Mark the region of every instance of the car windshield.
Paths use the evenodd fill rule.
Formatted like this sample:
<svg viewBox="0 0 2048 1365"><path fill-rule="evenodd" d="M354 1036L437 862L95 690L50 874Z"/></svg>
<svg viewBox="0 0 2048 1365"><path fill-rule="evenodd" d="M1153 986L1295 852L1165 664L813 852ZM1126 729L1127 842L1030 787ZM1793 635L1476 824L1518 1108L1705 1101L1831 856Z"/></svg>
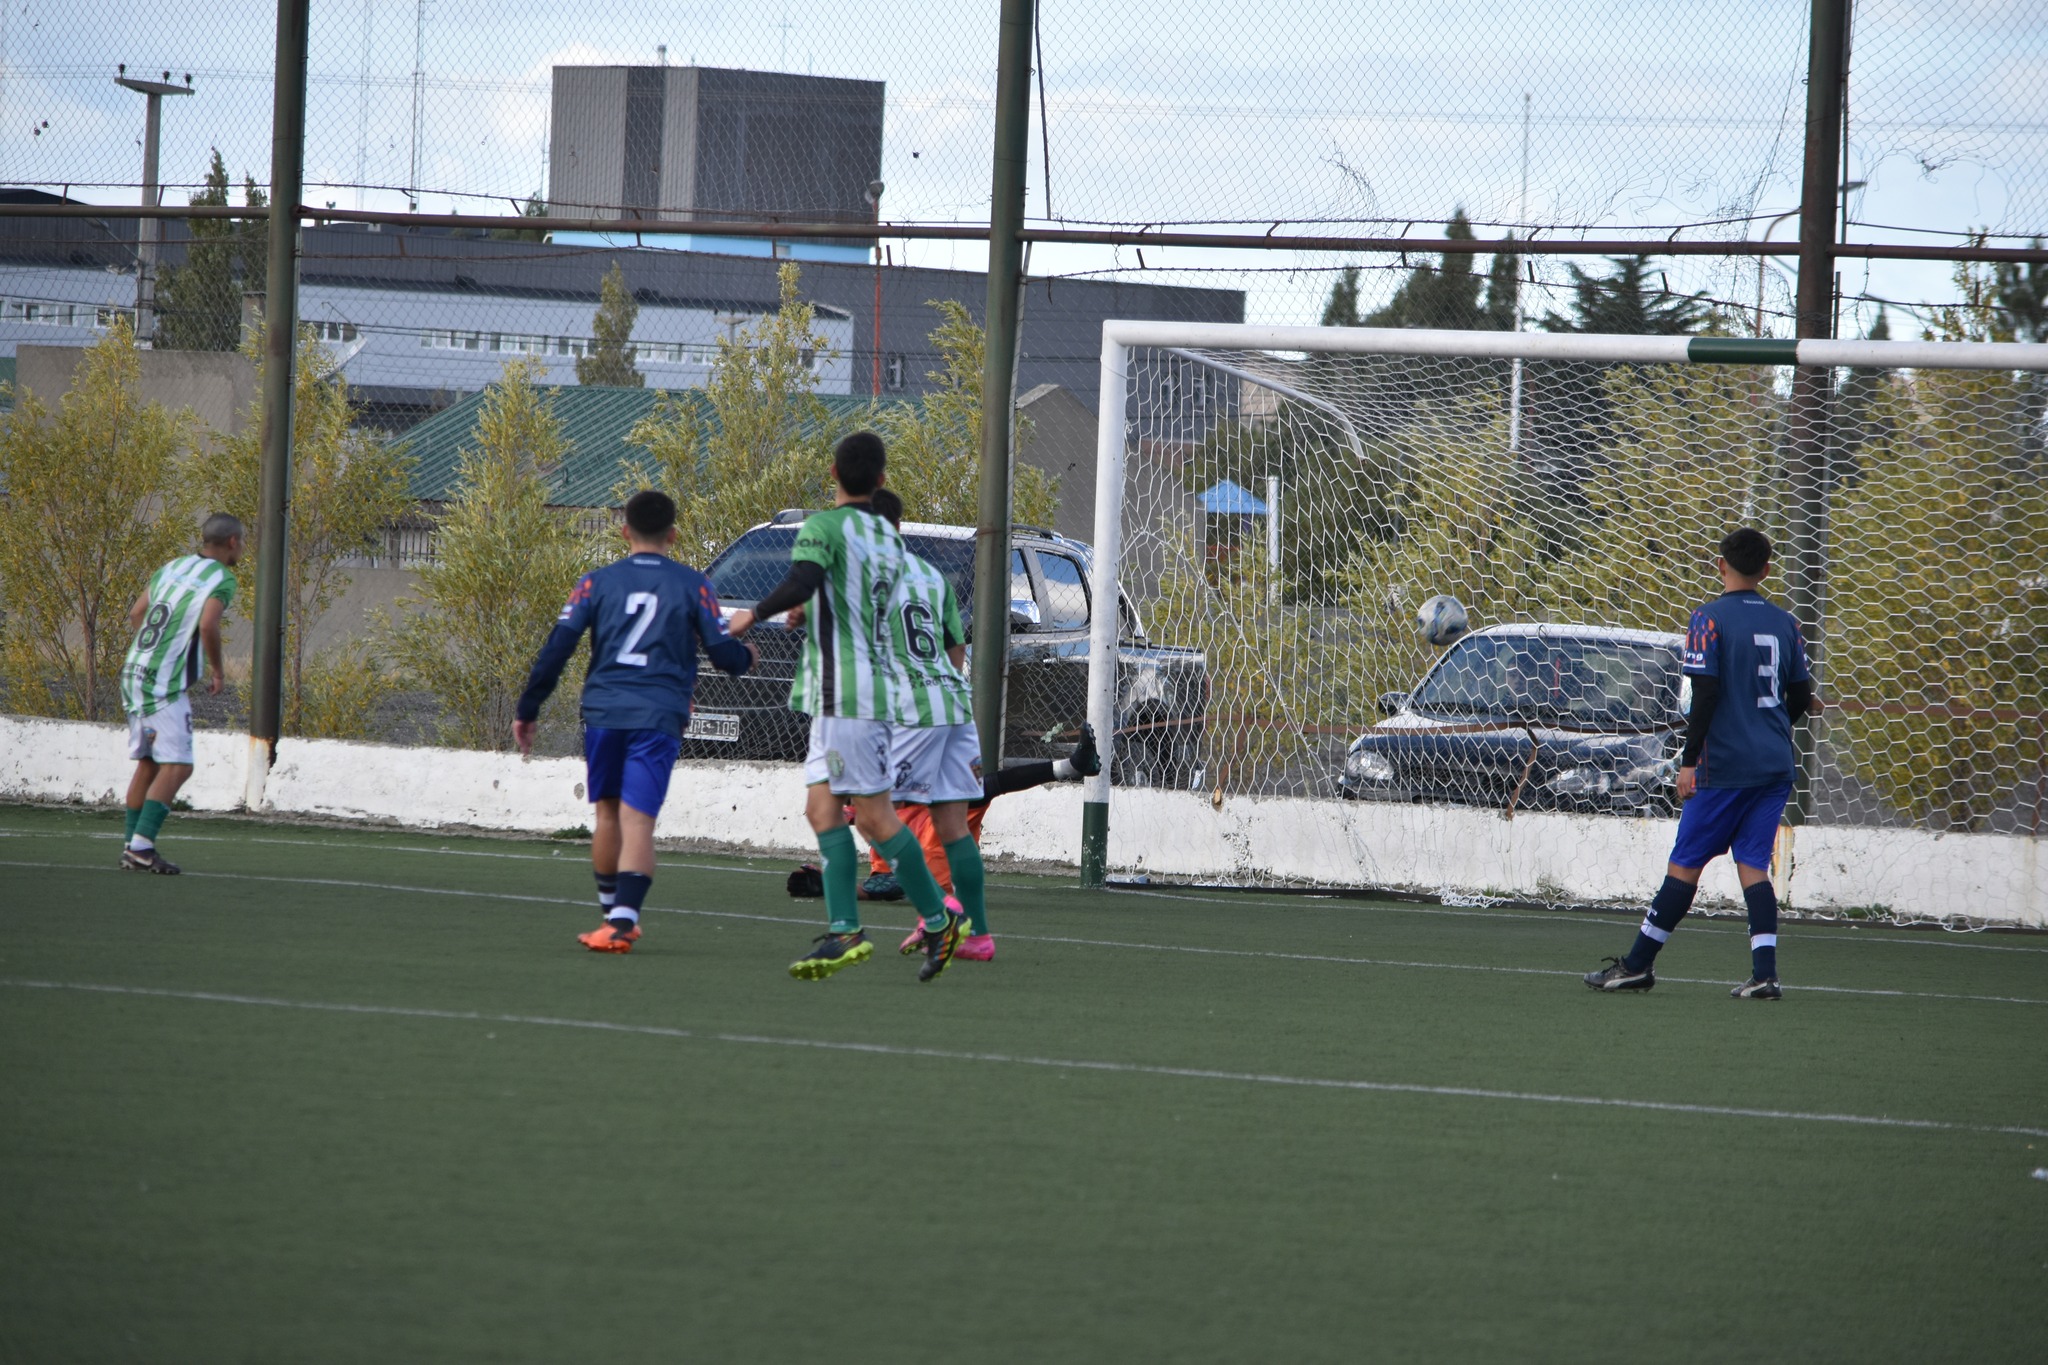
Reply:
<svg viewBox="0 0 2048 1365"><path fill-rule="evenodd" d="M757 527L744 535L711 563L707 573L721 601L751 603L766 595L787 575L798 528L794 525ZM938 567L952 585L965 623L971 614L974 542L970 539L911 534L905 537L906 548Z"/></svg>
<svg viewBox="0 0 2048 1365"><path fill-rule="evenodd" d="M1672 723L1678 708L1679 657L1671 647L1612 640L1526 635L1470 636L1453 647L1416 689L1411 701L1416 710L1438 714L1500 717L1593 729L1652 728Z"/></svg>

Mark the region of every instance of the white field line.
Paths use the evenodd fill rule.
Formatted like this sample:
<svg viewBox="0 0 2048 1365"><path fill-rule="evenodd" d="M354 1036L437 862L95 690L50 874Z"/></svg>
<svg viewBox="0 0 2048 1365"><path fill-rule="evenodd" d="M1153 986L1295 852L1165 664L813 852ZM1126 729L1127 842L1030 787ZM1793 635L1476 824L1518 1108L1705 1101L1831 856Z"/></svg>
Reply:
<svg viewBox="0 0 2048 1365"><path fill-rule="evenodd" d="M663 1038L962 1062L1245 1084L1624 1109L1694 1115L1985 1134L2048 1137L2048 1129L2014 1125L1977 1125L1950 1121L1671 1102L1505 1090L1476 1087L1310 1077L1134 1063L760 1035L532 1015L314 1001L92 983L0 978L0 986L24 990L69 991L316 1012L574 1029Z"/></svg>
<svg viewBox="0 0 2048 1365"><path fill-rule="evenodd" d="M1534 911L1491 911L1410 904L1391 901L1361 901L1352 908L1368 912L1564 923L1610 932L1615 922L1641 914L1635 909L1557 914ZM558 855L502 853L491 851L260 837L236 838L179 833L177 841L272 845L425 855L535 861L561 865L566 861ZM1874 943L2001 952L2048 954L2048 947L2011 946L1927 937L1925 931L1886 933L1884 926L1843 926L1838 934L1786 935L1781 925L1781 938L1809 937L1809 941ZM1286 911L1303 897L1258 898L1255 892L1224 896L1119 887L1114 894ZM661 867L783 877L784 871L733 865L681 862L664 858ZM0 837L93 839L113 842L117 836L83 831L45 831L0 827ZM1747 936L1747 928L1697 921L1687 932ZM988 885L1006 889L1041 890L1037 884L991 880ZM1317 901L1341 899L1334 895L1305 897Z"/></svg>
<svg viewBox="0 0 2048 1365"><path fill-rule="evenodd" d="M1165 944L1005 932L1004 939L1136 951L1415 969L1476 972L1561 978L1580 976L1578 972L1555 969L1314 954L1176 944ZM488 890L427 887L346 879L295 877L217 872L196 872L182 874L201 879L328 887L596 909L593 901ZM1794 985L1793 991L1848 995L2048 1006L2048 999L1801 984ZM650 906L643 906L643 912L817 927L818 918ZM116 868L78 864L0 860L0 867L127 875ZM1659 979L1676 984L1731 985L1728 980L1666 976ZM881 933L908 932L909 925L869 925Z"/></svg>

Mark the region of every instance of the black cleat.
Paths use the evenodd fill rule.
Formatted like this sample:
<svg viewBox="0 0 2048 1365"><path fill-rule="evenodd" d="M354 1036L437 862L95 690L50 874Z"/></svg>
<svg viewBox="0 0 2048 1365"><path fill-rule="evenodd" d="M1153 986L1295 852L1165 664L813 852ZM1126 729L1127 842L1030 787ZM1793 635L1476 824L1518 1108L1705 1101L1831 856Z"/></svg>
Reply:
<svg viewBox="0 0 2048 1365"><path fill-rule="evenodd" d="M856 930L850 933L828 933L813 940L815 947L803 957L790 964L789 971L792 976L804 980L823 980L845 968L869 960L873 950L863 931Z"/></svg>
<svg viewBox="0 0 2048 1365"><path fill-rule="evenodd" d="M1776 978L1757 979L1753 977L1743 984L1732 989L1730 993L1732 999L1782 1000L1783 992Z"/></svg>
<svg viewBox="0 0 2048 1365"><path fill-rule="evenodd" d="M1600 970L1585 974L1583 980L1588 987L1602 992L1633 991L1647 991L1655 986L1654 973L1648 967L1639 971L1626 966L1622 959L1610 957L1606 961L1608 965Z"/></svg>
<svg viewBox="0 0 2048 1365"><path fill-rule="evenodd" d="M1101 762L1092 725L1083 722L1080 740L1068 756L1068 760L1078 775L1084 777L1098 775L1101 770Z"/></svg>
<svg viewBox="0 0 2048 1365"><path fill-rule="evenodd" d="M925 929L923 937L924 961L919 970L919 982L929 982L942 973L951 960L960 942L965 915L947 910L945 927L936 931Z"/></svg>
<svg viewBox="0 0 2048 1365"><path fill-rule="evenodd" d="M859 900L894 902L904 899L905 893L893 874L884 872L874 874L865 879L858 891Z"/></svg>
<svg viewBox="0 0 2048 1365"><path fill-rule="evenodd" d="M139 851L129 848L124 848L121 860L122 870L168 875L180 875L181 868L170 862L154 849Z"/></svg>

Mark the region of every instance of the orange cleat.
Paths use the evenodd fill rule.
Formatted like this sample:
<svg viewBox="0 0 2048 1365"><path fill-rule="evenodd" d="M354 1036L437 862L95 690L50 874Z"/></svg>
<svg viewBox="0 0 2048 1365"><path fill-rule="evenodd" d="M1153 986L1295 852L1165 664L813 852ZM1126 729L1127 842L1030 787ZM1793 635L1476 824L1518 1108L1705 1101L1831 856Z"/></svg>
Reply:
<svg viewBox="0 0 2048 1365"><path fill-rule="evenodd" d="M641 929L635 925L623 931L618 930L611 923L607 922L600 925L598 929L578 935L578 941L592 951L596 952L624 954L631 951L632 945L641 935Z"/></svg>

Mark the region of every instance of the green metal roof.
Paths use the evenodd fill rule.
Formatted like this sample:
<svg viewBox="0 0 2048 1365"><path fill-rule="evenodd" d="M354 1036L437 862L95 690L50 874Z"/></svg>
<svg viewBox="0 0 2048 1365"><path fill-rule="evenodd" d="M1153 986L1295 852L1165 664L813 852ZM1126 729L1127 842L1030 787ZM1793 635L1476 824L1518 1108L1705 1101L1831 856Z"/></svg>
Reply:
<svg viewBox="0 0 2048 1365"><path fill-rule="evenodd" d="M4 390L0 390L0 412L12 411L13 404L13 387L17 373L17 358L12 356L0 357L0 386L5 386Z"/></svg>
<svg viewBox="0 0 2048 1365"><path fill-rule="evenodd" d="M636 424L651 413L662 392L692 404L707 427L716 423L703 389L667 390L567 385L553 392L550 402L570 451L553 476L550 503L557 506L607 507L622 464L646 452L627 444L627 436ZM461 451L472 444L479 415L489 390L471 394L393 440L406 446L415 460L411 494L421 501L447 501L454 493ZM819 394L830 422L840 422L865 412L878 401L865 396ZM892 406L909 400L883 399L880 403Z"/></svg>

